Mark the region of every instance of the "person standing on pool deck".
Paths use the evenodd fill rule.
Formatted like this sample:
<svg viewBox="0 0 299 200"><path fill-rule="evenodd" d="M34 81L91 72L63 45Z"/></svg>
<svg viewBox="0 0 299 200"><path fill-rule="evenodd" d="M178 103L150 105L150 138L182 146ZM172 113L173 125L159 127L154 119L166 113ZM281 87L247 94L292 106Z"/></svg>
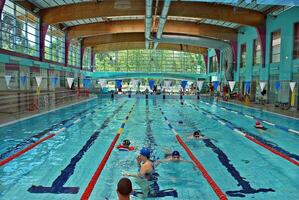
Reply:
<svg viewBox="0 0 299 200"><path fill-rule="evenodd" d="M132 184L130 180L131 179L125 178L121 178L118 183L117 186L117 190L118 200L130 200L130 195L132 191Z"/></svg>

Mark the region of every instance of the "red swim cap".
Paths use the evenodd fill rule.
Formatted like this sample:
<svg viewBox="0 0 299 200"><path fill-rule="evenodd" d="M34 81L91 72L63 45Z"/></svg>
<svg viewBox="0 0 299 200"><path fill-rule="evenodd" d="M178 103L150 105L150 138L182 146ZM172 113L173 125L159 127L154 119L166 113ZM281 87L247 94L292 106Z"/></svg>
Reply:
<svg viewBox="0 0 299 200"><path fill-rule="evenodd" d="M261 125L259 121L256 121L256 125Z"/></svg>

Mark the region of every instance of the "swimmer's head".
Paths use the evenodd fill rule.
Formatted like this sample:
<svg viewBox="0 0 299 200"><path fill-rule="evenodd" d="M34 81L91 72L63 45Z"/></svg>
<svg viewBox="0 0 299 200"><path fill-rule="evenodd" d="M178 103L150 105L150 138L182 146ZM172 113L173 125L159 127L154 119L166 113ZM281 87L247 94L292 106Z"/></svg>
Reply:
<svg viewBox="0 0 299 200"><path fill-rule="evenodd" d="M201 136L200 130L195 130L197 131L193 132L193 137L196 137L197 138Z"/></svg>
<svg viewBox="0 0 299 200"><path fill-rule="evenodd" d="M179 124L183 124L183 121L181 120L178 121Z"/></svg>
<svg viewBox="0 0 299 200"><path fill-rule="evenodd" d="M172 154L172 158L177 160L180 159L180 153L177 151L173 151Z"/></svg>
<svg viewBox="0 0 299 200"><path fill-rule="evenodd" d="M130 146L131 142L130 144L130 140L127 139L122 141L124 142L122 143L124 147L125 146Z"/></svg>
<svg viewBox="0 0 299 200"><path fill-rule="evenodd" d="M262 124L258 121L256 121L256 126L260 126Z"/></svg>
<svg viewBox="0 0 299 200"><path fill-rule="evenodd" d="M125 178L121 178L123 179L120 179L117 185L117 192L119 196L125 197L130 196L130 194L132 191L132 184L130 180L131 179Z"/></svg>
<svg viewBox="0 0 299 200"><path fill-rule="evenodd" d="M149 160L150 156L150 150L148 148L144 147L140 150L140 155L141 155L148 158Z"/></svg>

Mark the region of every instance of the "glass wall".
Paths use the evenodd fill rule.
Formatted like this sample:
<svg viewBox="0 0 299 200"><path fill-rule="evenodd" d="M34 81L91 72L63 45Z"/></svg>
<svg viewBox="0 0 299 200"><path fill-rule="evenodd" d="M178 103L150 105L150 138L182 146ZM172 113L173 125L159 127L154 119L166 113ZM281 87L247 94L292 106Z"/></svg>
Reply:
<svg viewBox="0 0 299 200"><path fill-rule="evenodd" d="M10 0L6 0L1 17L0 34L1 32L0 43L0 48L27 54L33 56L39 56L39 18L27 11Z"/></svg>
<svg viewBox="0 0 299 200"><path fill-rule="evenodd" d="M90 69L91 65L91 55L92 57L91 52L92 54L91 49L92 48L86 48L84 52L83 59L83 68L86 69Z"/></svg>
<svg viewBox="0 0 299 200"><path fill-rule="evenodd" d="M51 26L51 24L48 28L45 40L45 59L58 62L60 63L64 63L65 61L65 33L54 26Z"/></svg>
<svg viewBox="0 0 299 200"><path fill-rule="evenodd" d="M202 54L195 54L191 53L174 51L166 50L123 50L125 51L105 52L96 54L95 59L96 71L118 71L141 72L173 72L196 73L205 73L205 66Z"/></svg>
<svg viewBox="0 0 299 200"><path fill-rule="evenodd" d="M81 66L80 61L81 63L80 59L81 51L81 42L77 40L71 40L70 47L69 46L68 61L68 65L73 66L79 67Z"/></svg>

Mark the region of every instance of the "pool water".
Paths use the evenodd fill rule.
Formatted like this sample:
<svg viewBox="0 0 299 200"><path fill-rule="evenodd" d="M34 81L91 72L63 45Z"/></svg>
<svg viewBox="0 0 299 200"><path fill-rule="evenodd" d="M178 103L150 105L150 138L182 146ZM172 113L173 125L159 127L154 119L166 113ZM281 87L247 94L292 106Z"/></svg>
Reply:
<svg viewBox="0 0 299 200"><path fill-rule="evenodd" d="M254 127L255 119L247 117L241 113L258 117L283 127L288 127L295 130L299 130L299 121L259 111L253 111L245 107L213 102L209 100L200 101L191 99L183 100L183 106L178 99L160 99L128 98L124 97L113 99L97 99L65 108L0 128L0 161L25 148L65 126L63 131L33 148L29 151L0 167L0 199L4 200L67 199L80 199L91 178L104 157L107 150L131 108L135 105L131 114L117 143L125 139L130 139L132 144L138 150L129 152L113 150L91 194L90 199L106 199L113 200L117 199L116 186L123 173L138 173L137 165L135 160L139 149L145 146L150 148L152 152L152 160L164 159L164 151L178 150L184 159L190 160L189 156L179 143L160 111L160 107L170 123L205 169L229 199L298 199L299 187L299 179L298 166L248 139L234 130L240 128L255 138L283 153L299 163L299 135L277 127L264 124L268 129L264 131L257 131ZM191 163L162 163L154 169L158 175L155 181L155 193L165 197L153 197L150 199L181 199L186 200L197 199L219 199L198 168ZM205 137L201 140L192 140L187 137L196 129L200 129ZM136 191L140 191L140 187L134 178L130 178ZM133 195L131 199L140 199ZM230 109L237 111L232 113Z"/></svg>

